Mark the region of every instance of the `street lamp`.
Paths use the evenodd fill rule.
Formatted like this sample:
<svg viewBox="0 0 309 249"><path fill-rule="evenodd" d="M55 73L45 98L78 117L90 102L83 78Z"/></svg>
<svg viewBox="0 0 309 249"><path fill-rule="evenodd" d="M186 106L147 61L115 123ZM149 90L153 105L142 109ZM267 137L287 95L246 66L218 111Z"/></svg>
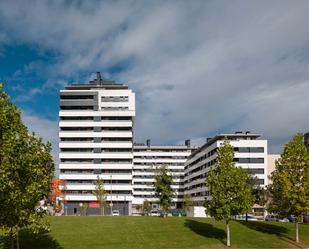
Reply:
<svg viewBox="0 0 309 249"><path fill-rule="evenodd" d="M110 180L111 188L111 201L110 205L111 209L111 216L112 214L113 207L112 196L112 175L110 175L111 181Z"/></svg>

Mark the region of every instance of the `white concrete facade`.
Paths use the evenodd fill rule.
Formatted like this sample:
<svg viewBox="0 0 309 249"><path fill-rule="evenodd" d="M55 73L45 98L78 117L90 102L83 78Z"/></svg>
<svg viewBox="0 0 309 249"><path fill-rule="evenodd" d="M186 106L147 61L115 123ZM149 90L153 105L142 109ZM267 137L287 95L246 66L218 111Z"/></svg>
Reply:
<svg viewBox="0 0 309 249"><path fill-rule="evenodd" d="M190 146L190 142L187 140L185 145L168 146L140 145L134 145L133 150L134 159L133 174L133 205L142 205L145 199L147 200L156 206L157 198L155 198L155 190L154 186L155 178L155 170L162 165L166 165L172 175L174 184L172 186L174 193L173 204L174 202L174 207L178 207L182 205L184 192L184 164L194 148Z"/></svg>
<svg viewBox="0 0 309 249"><path fill-rule="evenodd" d="M268 184L267 171L267 140L259 140L260 135L247 132L245 133L237 132L234 134L221 134L210 139L203 145L193 153L191 155L185 164L185 194L191 194L195 206L202 206L206 198L210 198L209 193L205 185L205 181L210 168L215 164L217 156L216 150L224 141L225 136L234 148L234 160L237 166L246 169L257 177L258 184L262 187L266 186Z"/></svg>
<svg viewBox="0 0 309 249"><path fill-rule="evenodd" d="M276 165L275 165L277 160L282 156L279 154L268 154L268 159L267 172L268 180L268 184L272 184L272 182L270 178L270 177L272 173L275 169Z"/></svg>
<svg viewBox="0 0 309 249"><path fill-rule="evenodd" d="M98 74L98 78L88 84L75 85L71 85L60 91L59 134L60 141L59 146L60 151L59 156L60 162L59 167L60 171L59 178L65 181L65 194L64 196L66 203L78 204L80 202L84 202L97 201L92 192L95 188L95 184L97 177L104 179L104 185L107 192L107 201L110 202L128 204L133 201L132 188L133 144L133 126L135 114L135 94L126 85L118 84L114 82L102 80Z"/></svg>

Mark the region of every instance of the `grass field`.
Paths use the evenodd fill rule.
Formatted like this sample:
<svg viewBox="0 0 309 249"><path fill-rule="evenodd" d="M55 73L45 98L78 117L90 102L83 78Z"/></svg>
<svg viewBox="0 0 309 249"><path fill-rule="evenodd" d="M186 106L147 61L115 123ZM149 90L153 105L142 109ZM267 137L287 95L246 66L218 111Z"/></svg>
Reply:
<svg viewBox="0 0 309 249"><path fill-rule="evenodd" d="M165 219L157 217L51 217L51 232L35 236L25 232L21 235L21 249L79 249L84 248L95 249L99 248L114 249L176 249L185 248L189 249L214 248L224 248L226 243L225 224L211 219L199 219L171 217ZM233 221L231 224L231 240L232 248L309 248L309 224L299 224L301 244L297 246L293 241L293 224L289 223L267 222L239 222Z"/></svg>

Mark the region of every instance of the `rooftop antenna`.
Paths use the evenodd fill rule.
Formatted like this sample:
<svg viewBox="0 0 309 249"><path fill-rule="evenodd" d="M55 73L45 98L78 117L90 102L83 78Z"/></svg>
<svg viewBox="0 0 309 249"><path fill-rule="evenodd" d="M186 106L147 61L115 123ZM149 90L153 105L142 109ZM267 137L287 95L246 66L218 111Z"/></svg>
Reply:
<svg viewBox="0 0 309 249"><path fill-rule="evenodd" d="M96 75L97 76L96 81L101 84L101 79L102 81L101 74L100 72L97 72Z"/></svg>

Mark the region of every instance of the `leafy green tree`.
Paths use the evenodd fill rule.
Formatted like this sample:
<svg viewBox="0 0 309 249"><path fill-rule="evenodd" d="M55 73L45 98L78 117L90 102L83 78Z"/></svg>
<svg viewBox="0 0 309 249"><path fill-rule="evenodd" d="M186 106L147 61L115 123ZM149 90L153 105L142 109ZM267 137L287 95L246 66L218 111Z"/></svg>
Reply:
<svg viewBox="0 0 309 249"><path fill-rule="evenodd" d="M271 202L269 206L269 210L281 214L290 214L296 216L295 225L295 241L299 243L298 227L298 223L301 219L302 215L309 213L309 153L303 142L303 138L302 134L297 134L290 142L286 144L280 158L276 162L276 166L275 170L271 175L272 184L268 187L271 194Z"/></svg>
<svg viewBox="0 0 309 249"><path fill-rule="evenodd" d="M143 203L142 209L144 214L144 215L148 215L151 210L151 204L150 203L146 198Z"/></svg>
<svg viewBox="0 0 309 249"><path fill-rule="evenodd" d="M49 184L53 176L54 170L54 165L52 160L50 143L45 144L41 138L37 138L34 134L29 135L26 127L22 124L20 110L10 102L9 98L3 89L2 83L0 85L0 211L0 227L9 235L11 248L19 248L18 232L24 228L29 228L32 232L37 233L41 230L49 228L48 224L44 218L46 212L39 208L39 202L48 197L50 191Z"/></svg>
<svg viewBox="0 0 309 249"><path fill-rule="evenodd" d="M142 205L137 204L135 207L136 210L139 214L140 209L141 211Z"/></svg>
<svg viewBox="0 0 309 249"><path fill-rule="evenodd" d="M190 209L191 206L192 208L193 204L192 198L191 194L185 194L184 197L184 209L187 211L191 210Z"/></svg>
<svg viewBox="0 0 309 249"><path fill-rule="evenodd" d="M160 205L163 211L163 217L167 217L167 212L170 207L172 203L172 199L174 191L173 190L171 186L173 184L173 180L171 175L170 175L168 170L166 166L164 165L163 165L158 168L157 167L155 178L155 197L158 198L158 202Z"/></svg>
<svg viewBox="0 0 309 249"><path fill-rule="evenodd" d="M254 204L256 204L260 206L265 208L265 206L269 199L269 195L267 189L264 189L266 188L260 186L257 181L259 179L253 174L248 173L248 175L247 182L251 190L254 200ZM248 213L246 213L246 222L248 222Z"/></svg>
<svg viewBox="0 0 309 249"><path fill-rule="evenodd" d="M211 198L205 201L205 207L207 208L207 212L217 220L225 220L226 224L227 238L227 246L230 246L230 234L229 221L236 215L243 214L251 210L253 203L253 197L251 193L251 190L248 184L248 176L244 169L236 167L233 161L234 155L233 148L226 139L220 148L217 151L218 155L215 167L211 169L206 179L206 185L211 196Z"/></svg>
<svg viewBox="0 0 309 249"><path fill-rule="evenodd" d="M86 216L88 207L87 203L83 203L81 207L81 215L82 215Z"/></svg>
<svg viewBox="0 0 309 249"><path fill-rule="evenodd" d="M93 192L93 193L96 197L98 202L99 202L101 213L101 215L104 215L104 209L106 205L107 195L105 190L104 183L103 179L101 179L98 175L96 182L96 186L94 191Z"/></svg>

